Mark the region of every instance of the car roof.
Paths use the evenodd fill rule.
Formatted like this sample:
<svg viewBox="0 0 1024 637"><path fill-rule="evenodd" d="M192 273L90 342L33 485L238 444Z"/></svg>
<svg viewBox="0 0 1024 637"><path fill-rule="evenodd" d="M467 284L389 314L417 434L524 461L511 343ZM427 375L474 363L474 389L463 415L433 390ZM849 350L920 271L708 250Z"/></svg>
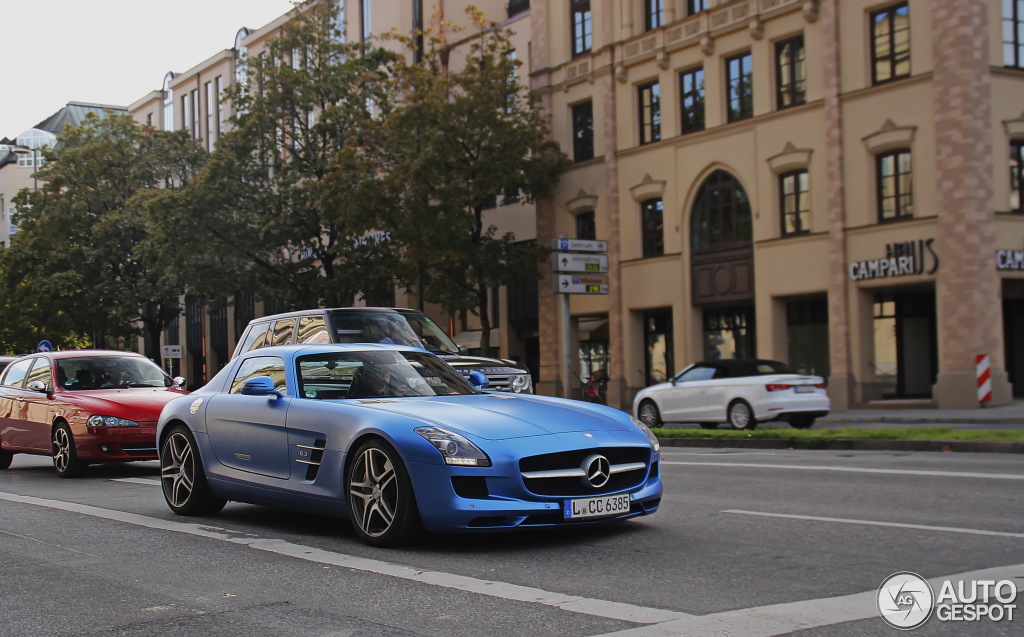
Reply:
<svg viewBox="0 0 1024 637"><path fill-rule="evenodd" d="M360 306L358 307L317 308L287 312L263 316L252 320L251 323L305 316L316 314L327 314L342 311L346 312L371 313L410 313L421 314L421 312L412 308L384 307Z"/></svg>
<svg viewBox="0 0 1024 637"><path fill-rule="evenodd" d="M102 356L108 357L112 356L127 357L137 357L146 358L145 356L137 352L118 350L92 349L85 349L83 350L62 350L46 352L36 352L20 356L15 358L23 358L33 356L45 355L54 358L59 359Z"/></svg>
<svg viewBox="0 0 1024 637"><path fill-rule="evenodd" d="M758 369L759 365L765 365L778 366L788 370L788 366L778 361L766 359L719 359L702 361L694 364L698 366L713 367L724 371L730 376L751 376L764 375Z"/></svg>
<svg viewBox="0 0 1024 637"><path fill-rule="evenodd" d="M297 344L277 345L260 348L240 354L238 358L247 357L251 355L259 356L274 355L284 357L320 353L344 352L379 351L384 350L397 351L428 352L424 349L402 345L375 343L328 343L324 344Z"/></svg>

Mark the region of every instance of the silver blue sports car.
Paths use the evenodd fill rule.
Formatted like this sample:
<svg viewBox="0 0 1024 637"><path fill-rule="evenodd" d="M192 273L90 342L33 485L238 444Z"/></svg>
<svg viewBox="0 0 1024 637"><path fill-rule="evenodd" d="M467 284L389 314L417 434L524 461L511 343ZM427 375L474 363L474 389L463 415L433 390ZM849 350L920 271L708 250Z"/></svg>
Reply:
<svg viewBox="0 0 1024 637"><path fill-rule="evenodd" d="M438 532L478 532L600 523L654 513L662 499L658 440L645 425L621 411L596 404L548 397L485 391L486 377L475 372L468 380L442 360L422 349L391 345L270 346L238 356L200 390L170 402L163 411L157 429L163 495L172 511L184 515L213 514L231 500L349 518L358 536L372 545L389 546L410 542L424 530Z"/></svg>

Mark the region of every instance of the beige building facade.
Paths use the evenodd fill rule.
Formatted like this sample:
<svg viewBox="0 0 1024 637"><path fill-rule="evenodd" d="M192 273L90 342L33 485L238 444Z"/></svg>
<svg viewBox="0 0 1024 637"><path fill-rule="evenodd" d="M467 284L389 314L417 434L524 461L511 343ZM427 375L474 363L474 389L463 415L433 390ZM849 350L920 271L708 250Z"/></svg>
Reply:
<svg viewBox="0 0 1024 637"><path fill-rule="evenodd" d="M1024 246L1020 174L1024 74L1019 37L1024 25L1013 4L978 0L755 0L634 2L535 0L531 3L533 85L551 114L554 136L576 161L553 199L538 206L538 237L544 243L555 237L608 240L608 295L571 295L572 354L609 371L611 404L627 407L638 389L667 378L689 363L706 358L755 356L781 360L800 370L825 376L836 409L885 400L922 400L949 407L978 406L977 356L988 356L993 404L1024 392L1021 250ZM542 283L540 297L542 391L561 394L560 296Z"/></svg>

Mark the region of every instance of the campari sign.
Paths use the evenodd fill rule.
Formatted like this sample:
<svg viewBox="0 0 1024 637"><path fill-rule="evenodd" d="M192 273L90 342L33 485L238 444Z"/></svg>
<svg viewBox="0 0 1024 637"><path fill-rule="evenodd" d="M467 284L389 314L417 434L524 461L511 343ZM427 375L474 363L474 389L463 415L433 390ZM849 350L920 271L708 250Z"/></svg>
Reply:
<svg viewBox="0 0 1024 637"><path fill-rule="evenodd" d="M849 275L852 280L861 280L925 274L934 274L939 268L939 259L933 247L934 239L890 243L886 245L885 258L854 262L849 265Z"/></svg>

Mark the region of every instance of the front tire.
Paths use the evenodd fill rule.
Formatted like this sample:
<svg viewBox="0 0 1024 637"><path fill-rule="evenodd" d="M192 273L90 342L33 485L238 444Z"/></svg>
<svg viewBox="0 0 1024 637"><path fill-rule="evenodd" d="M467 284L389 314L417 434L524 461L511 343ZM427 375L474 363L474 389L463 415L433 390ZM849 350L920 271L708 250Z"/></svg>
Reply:
<svg viewBox="0 0 1024 637"><path fill-rule="evenodd" d="M11 466L14 454L11 452L0 450L0 470L6 470Z"/></svg>
<svg viewBox="0 0 1024 637"><path fill-rule="evenodd" d="M86 465L78 459L73 436L69 426L62 422L53 429L51 436L51 445L54 468L61 478L72 478L83 474Z"/></svg>
<svg viewBox="0 0 1024 637"><path fill-rule="evenodd" d="M660 428L663 424L658 407L652 400L646 399L640 403L638 410L638 419L650 428Z"/></svg>
<svg viewBox="0 0 1024 637"><path fill-rule="evenodd" d="M355 532L367 543L379 547L395 546L408 543L423 531L409 475L398 453L385 440L373 439L362 443L353 454L353 460L347 472L347 483L349 516Z"/></svg>
<svg viewBox="0 0 1024 637"><path fill-rule="evenodd" d="M189 429L182 425L176 425L170 430L160 450L160 467L162 491L169 508L177 514L187 516L212 514L218 512L226 505L226 501L214 497L210 492L195 439Z"/></svg>
<svg viewBox="0 0 1024 637"><path fill-rule="evenodd" d="M742 399L735 399L729 406L727 412L727 419L734 429L743 430L750 430L755 429L758 423L754 415L753 410L748 402Z"/></svg>
<svg viewBox="0 0 1024 637"><path fill-rule="evenodd" d="M814 425L816 418L812 416L794 416L790 419L789 423L791 427L799 429L807 429Z"/></svg>

